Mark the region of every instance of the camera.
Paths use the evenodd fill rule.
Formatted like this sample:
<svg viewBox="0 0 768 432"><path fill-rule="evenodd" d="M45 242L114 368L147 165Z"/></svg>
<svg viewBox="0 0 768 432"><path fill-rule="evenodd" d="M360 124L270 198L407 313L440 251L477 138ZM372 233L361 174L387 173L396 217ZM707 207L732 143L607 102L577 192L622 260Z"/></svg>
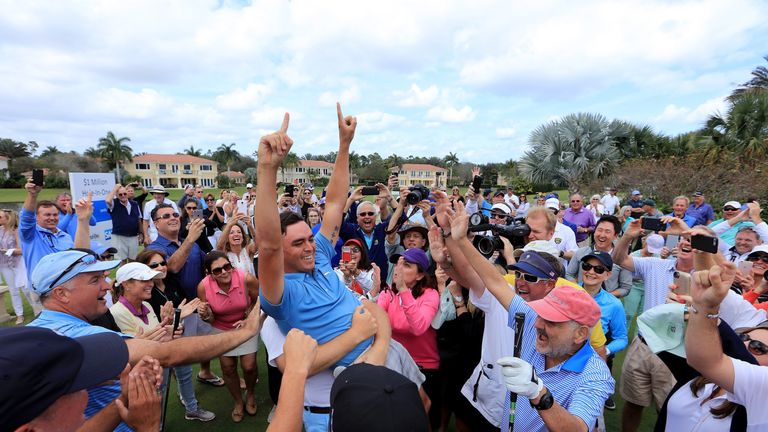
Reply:
<svg viewBox="0 0 768 432"><path fill-rule="evenodd" d="M503 250L504 245L500 237L506 237L515 248L523 247L525 243L525 238L529 236L531 231L529 226L525 222L524 217L510 217L507 225L490 224L487 216L479 212L470 216L469 225L469 232L479 232L490 231L491 234L486 234L476 235L473 241L474 246L481 254L487 258L492 256L495 251Z"/></svg>
<svg viewBox="0 0 768 432"><path fill-rule="evenodd" d="M409 191L406 197L407 204L415 205L423 200L427 199L430 194L430 190L422 184L415 184L409 188Z"/></svg>

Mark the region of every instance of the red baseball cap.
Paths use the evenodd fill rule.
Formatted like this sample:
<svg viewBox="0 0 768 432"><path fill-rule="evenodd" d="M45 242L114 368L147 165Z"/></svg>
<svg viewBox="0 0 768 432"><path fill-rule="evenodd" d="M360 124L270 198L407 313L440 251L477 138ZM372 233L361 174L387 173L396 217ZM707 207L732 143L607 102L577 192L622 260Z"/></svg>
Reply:
<svg viewBox="0 0 768 432"><path fill-rule="evenodd" d="M587 292L570 287L557 287L542 299L527 303L543 320L554 322L561 322L574 321L579 324L591 327L597 324L600 319L601 313L600 308L596 302Z"/></svg>

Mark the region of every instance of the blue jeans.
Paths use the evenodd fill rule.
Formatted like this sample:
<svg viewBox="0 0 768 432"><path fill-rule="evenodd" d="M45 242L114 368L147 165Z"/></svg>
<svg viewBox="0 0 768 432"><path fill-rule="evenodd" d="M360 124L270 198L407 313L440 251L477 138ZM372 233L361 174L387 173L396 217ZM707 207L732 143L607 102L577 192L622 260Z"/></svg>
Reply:
<svg viewBox="0 0 768 432"><path fill-rule="evenodd" d="M306 432L327 432L329 425L330 414L317 414L304 410L303 413L303 419L304 427Z"/></svg>
<svg viewBox="0 0 768 432"><path fill-rule="evenodd" d="M179 394L187 412L195 412L198 408L198 402L195 395L192 377L193 372L191 365L181 365L173 368L177 383L178 394ZM169 369L165 368L164 370L162 391L164 391L169 379Z"/></svg>

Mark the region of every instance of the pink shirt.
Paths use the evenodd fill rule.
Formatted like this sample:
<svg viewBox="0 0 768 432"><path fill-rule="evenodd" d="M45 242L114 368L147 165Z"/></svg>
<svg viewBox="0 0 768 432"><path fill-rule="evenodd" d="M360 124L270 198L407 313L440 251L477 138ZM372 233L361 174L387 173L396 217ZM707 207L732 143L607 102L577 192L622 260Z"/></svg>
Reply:
<svg viewBox="0 0 768 432"><path fill-rule="evenodd" d="M439 355L437 346L436 331L431 327L431 323L437 313L439 306L439 295L436 289L425 289L419 299L414 299L412 292L409 289L397 294L390 290L383 291L379 296L377 302L388 314L392 329L392 337L403 345L411 355L418 366L425 369L439 369Z"/></svg>
<svg viewBox="0 0 768 432"><path fill-rule="evenodd" d="M240 269L235 269L231 272L232 278L229 291L225 292L220 289L214 278L210 274L203 279L204 284L206 299L210 306L213 313L214 320L210 324L216 328L223 331L233 330L235 322L245 319L245 311L250 305L250 301L244 279L244 273Z"/></svg>

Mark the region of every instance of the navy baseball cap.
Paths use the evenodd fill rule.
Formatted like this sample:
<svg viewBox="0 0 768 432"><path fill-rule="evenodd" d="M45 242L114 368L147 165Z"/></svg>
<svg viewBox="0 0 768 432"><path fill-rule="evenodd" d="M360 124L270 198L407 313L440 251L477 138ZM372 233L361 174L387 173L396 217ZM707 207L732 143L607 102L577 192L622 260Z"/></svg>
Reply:
<svg viewBox="0 0 768 432"><path fill-rule="evenodd" d="M31 276L32 288L38 295L43 295L51 291L55 287L60 285L70 280L81 273L104 271L113 269L119 265L121 261L99 261L93 254L79 250L73 249L44 256L37 264Z"/></svg>
<svg viewBox="0 0 768 432"><path fill-rule="evenodd" d="M598 260L606 267L608 271L612 271L613 265L613 261L611 256L609 253L600 251L593 251L583 257L582 257L580 261L583 262L590 258L594 258Z"/></svg>
<svg viewBox="0 0 768 432"><path fill-rule="evenodd" d="M512 268L538 277L544 279L556 280L559 276L558 272L554 269L550 263L537 252L533 251L523 252L523 254L515 264L511 265Z"/></svg>
<svg viewBox="0 0 768 432"><path fill-rule="evenodd" d="M0 328L0 331L0 396L0 430L14 430L39 416L58 399L64 395L95 387L106 381L118 378L128 362L128 348L121 336L109 330L91 335L75 338L60 335L50 329L35 327Z"/></svg>
<svg viewBox="0 0 768 432"><path fill-rule="evenodd" d="M335 432L359 431L363 430L371 432L412 431L429 431L429 423L416 384L400 374L385 367L363 363L348 366L335 380L331 390L331 429Z"/></svg>
<svg viewBox="0 0 768 432"><path fill-rule="evenodd" d="M422 272L427 272L429 267L429 259L426 254L422 249L416 248L411 248L406 250L401 254L393 254L390 258L390 263L397 263L398 259L402 256L407 262L415 264L419 267Z"/></svg>

